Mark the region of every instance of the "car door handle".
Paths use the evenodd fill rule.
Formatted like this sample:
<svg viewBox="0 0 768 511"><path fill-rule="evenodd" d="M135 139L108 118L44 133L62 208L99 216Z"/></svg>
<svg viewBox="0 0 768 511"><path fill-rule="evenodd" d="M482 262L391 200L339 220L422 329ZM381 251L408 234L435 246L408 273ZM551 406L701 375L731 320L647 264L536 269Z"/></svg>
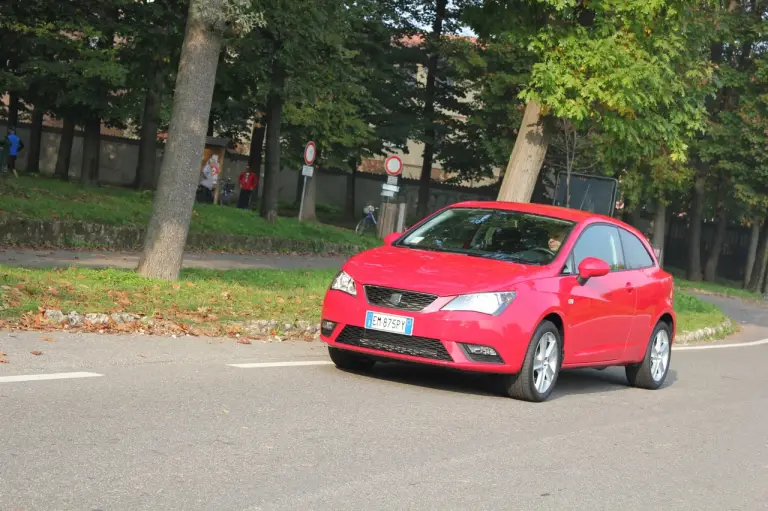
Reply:
<svg viewBox="0 0 768 511"><path fill-rule="evenodd" d="M628 292L632 292L634 291L634 287L631 283L627 283L626 286L626 288Z"/></svg>

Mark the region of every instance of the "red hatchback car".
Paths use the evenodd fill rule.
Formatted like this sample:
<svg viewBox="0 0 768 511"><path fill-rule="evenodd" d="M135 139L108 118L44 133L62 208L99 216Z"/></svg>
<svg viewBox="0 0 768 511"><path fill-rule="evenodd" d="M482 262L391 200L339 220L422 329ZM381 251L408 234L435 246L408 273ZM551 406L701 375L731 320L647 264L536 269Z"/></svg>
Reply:
<svg viewBox="0 0 768 511"><path fill-rule="evenodd" d="M506 393L515 398L541 402L550 396L562 368L625 366L629 384L646 389L661 388L669 369L675 325L672 276L661 269L649 244L637 230L615 219L576 210L532 204L489 202L464 202L440 210L405 232L388 236L383 247L361 253L348 260L333 281L325 297L321 327L322 338L329 346L330 357L339 369L369 370L376 361L400 360L503 375Z"/></svg>

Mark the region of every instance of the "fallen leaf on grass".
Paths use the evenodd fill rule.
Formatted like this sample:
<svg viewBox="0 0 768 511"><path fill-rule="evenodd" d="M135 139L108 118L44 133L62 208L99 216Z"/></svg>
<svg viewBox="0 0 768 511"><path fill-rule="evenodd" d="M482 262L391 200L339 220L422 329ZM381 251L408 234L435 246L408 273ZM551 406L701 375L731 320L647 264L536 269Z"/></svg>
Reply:
<svg viewBox="0 0 768 511"><path fill-rule="evenodd" d="M228 300L229 299L231 298L231 293L228 291L226 291L221 293L221 297Z"/></svg>
<svg viewBox="0 0 768 511"><path fill-rule="evenodd" d="M38 356L42 355L42 352L38 350L36 350L29 352L33 355Z"/></svg>
<svg viewBox="0 0 768 511"><path fill-rule="evenodd" d="M276 299L277 303L281 303L279 304L285 303L285 299L281 298L278 298Z"/></svg>
<svg viewBox="0 0 768 511"><path fill-rule="evenodd" d="M239 344L249 345L252 344L250 340L248 339L238 339L237 342Z"/></svg>
<svg viewBox="0 0 768 511"><path fill-rule="evenodd" d="M41 340L48 342L56 342L56 339L49 337L41 337Z"/></svg>

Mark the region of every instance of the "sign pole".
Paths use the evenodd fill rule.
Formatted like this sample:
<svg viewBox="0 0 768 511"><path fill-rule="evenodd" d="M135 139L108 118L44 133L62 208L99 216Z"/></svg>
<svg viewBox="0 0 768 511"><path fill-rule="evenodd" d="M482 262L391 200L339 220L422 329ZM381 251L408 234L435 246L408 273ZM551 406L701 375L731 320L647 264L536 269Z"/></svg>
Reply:
<svg viewBox="0 0 768 511"><path fill-rule="evenodd" d="M299 220L301 221L303 217L304 202L307 184L307 179L308 179L306 175L304 175L303 179L303 183L302 194L300 203Z"/></svg>
<svg viewBox="0 0 768 511"><path fill-rule="evenodd" d="M313 165L316 155L316 146L314 142L310 140L305 147L304 152L304 161L305 165L302 169L303 179L303 184L301 196L299 216L297 220L302 221L303 219L304 205L308 178L313 176Z"/></svg>

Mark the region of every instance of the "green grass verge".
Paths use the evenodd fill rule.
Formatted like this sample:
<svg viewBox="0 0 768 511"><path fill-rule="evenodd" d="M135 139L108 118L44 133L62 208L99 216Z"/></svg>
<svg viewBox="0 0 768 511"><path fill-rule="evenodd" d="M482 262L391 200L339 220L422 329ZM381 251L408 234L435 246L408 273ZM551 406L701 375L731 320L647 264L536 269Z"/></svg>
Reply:
<svg viewBox="0 0 768 511"><path fill-rule="evenodd" d="M717 295L762 300L761 294L749 291L742 288L741 283L722 279L719 279L715 282L695 282L689 281L684 278L684 271L673 268L664 268L675 277L675 288L690 292L700 292Z"/></svg>
<svg viewBox="0 0 768 511"><path fill-rule="evenodd" d="M128 312L194 323L258 319L291 321L298 320L319 321L323 297L336 270L242 270L220 271L191 269L183 270L180 281L171 283L143 278L129 270L72 268L64 269L29 269L4 267L0 278L0 319L13 320L27 313L35 313L40 309L61 309L65 314L73 310L82 313Z"/></svg>
<svg viewBox="0 0 768 511"><path fill-rule="evenodd" d="M118 226L145 228L151 214L153 194L112 187L89 188L40 176L16 179L6 178L0 188L0 215L36 220L61 220ZM189 231L199 233L212 233L297 240L320 240L330 243L348 244L368 248L380 245L380 241L372 236L359 237L351 230L315 222L299 222L294 218L279 218L273 223L266 222L253 211L245 211L231 207L196 204Z"/></svg>
<svg viewBox="0 0 768 511"><path fill-rule="evenodd" d="M717 307L694 296L676 290L675 297L675 309L677 317L677 332L690 332L709 327L716 327L722 324L727 318Z"/></svg>
<svg viewBox="0 0 768 511"><path fill-rule="evenodd" d="M183 270L180 281L172 283L145 279L128 270L75 268L61 269L30 269L5 267L0 277L0 319L13 320L27 313L35 313L40 309L59 309L66 313L73 310L83 313L127 312L150 315L159 315L167 319L203 323L240 320L261 319L291 321L298 320L319 321L324 294L336 270L240 270L220 271L193 269ZM719 325L727 318L716 307L693 296L677 291L675 301L679 331L690 331Z"/></svg>

